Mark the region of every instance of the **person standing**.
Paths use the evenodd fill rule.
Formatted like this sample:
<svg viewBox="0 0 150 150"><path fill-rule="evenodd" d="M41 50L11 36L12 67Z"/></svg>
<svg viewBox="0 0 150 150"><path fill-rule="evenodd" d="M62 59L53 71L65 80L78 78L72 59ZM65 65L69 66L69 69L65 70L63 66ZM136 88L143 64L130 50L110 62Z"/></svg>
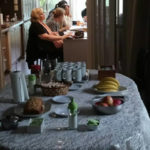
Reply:
<svg viewBox="0 0 150 150"><path fill-rule="evenodd" d="M45 14L44 14L42 9L40 8L36 8L32 10L31 15L31 24L29 30L29 35L26 52L27 53L27 57L26 60L28 64L29 68L34 64L34 61L40 58L40 59L44 59L48 57L48 58L53 59L57 58L61 60L59 61L63 61L63 40L69 37L71 35L69 34L61 36L56 32L52 32L52 30L43 22L45 19Z"/></svg>
<svg viewBox="0 0 150 150"><path fill-rule="evenodd" d="M81 15L84 21L87 22L87 8L85 8L81 13ZM85 4L86 4L87 7L87 0Z"/></svg>

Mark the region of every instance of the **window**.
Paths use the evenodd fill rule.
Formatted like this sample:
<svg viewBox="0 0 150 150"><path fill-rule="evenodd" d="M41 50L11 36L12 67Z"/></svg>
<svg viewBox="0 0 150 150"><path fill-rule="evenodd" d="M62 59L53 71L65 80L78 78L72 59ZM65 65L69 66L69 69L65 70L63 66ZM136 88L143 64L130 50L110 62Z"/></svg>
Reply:
<svg viewBox="0 0 150 150"><path fill-rule="evenodd" d="M86 7L85 2L86 4L86 0L66 0L70 6L71 16L72 14L72 20L77 21L83 21L81 14L82 10L84 10ZM39 3L40 7L42 7L46 13L48 10L48 12L53 9L54 9L56 4L60 1L62 0L40 0Z"/></svg>
<svg viewBox="0 0 150 150"><path fill-rule="evenodd" d="M76 21L83 21L81 14L82 10L84 10L86 7L85 2L86 4L86 0L67 0L67 1L70 6L70 8L73 20Z"/></svg>
<svg viewBox="0 0 150 150"><path fill-rule="evenodd" d="M55 8L55 5L61 0L48 0L48 4L47 4L49 8L47 9L51 10Z"/></svg>

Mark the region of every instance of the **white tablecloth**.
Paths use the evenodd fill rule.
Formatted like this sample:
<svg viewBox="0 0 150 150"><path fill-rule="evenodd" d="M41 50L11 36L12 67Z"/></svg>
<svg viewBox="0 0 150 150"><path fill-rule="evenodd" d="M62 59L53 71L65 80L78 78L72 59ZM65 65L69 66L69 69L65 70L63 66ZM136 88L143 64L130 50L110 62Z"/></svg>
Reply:
<svg viewBox="0 0 150 150"><path fill-rule="evenodd" d="M136 84L130 79L120 74L117 74L117 78L122 86L126 86L128 90L128 94L125 99L126 101L122 109L119 113L112 115L98 115L93 109L91 105L91 100L97 95L91 88L94 84L98 82L96 79L96 75L97 71L92 70L91 73L91 79L89 82L85 82L80 90L76 91L69 92L68 94L74 97L79 106L80 112L78 118L79 130L67 130L68 124L68 118L54 118L49 115L45 116L45 131L41 134L27 134L21 125L28 121L23 121L20 125L19 129L15 131L0 131L0 145L4 147L8 148L12 150L49 150L53 149L58 150L58 149L71 150L106 150L110 149L111 145L119 144L121 146L121 150L125 150L125 140L132 136L136 137L140 134L142 138L136 140L137 144L142 145L144 141L146 150L150 150L150 120L148 114L139 94ZM82 130L83 125L87 123L87 120L92 118L99 119L100 123L98 130L94 131L86 131ZM15 104L4 103L0 103L0 115L8 108ZM1 101L11 98L10 90L6 90L5 92L1 93ZM62 107L66 107L66 105L52 104L51 113L55 108ZM50 100L50 97L44 97L43 100Z"/></svg>

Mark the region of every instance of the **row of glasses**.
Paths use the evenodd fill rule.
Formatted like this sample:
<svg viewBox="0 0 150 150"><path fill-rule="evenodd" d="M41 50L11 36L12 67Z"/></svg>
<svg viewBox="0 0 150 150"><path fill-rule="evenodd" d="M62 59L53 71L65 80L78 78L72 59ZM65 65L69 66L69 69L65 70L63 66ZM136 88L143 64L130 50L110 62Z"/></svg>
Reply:
<svg viewBox="0 0 150 150"><path fill-rule="evenodd" d="M57 64L54 71L55 75L55 80L58 81L76 82L82 82L86 74L86 63L84 62L60 62L62 63L57 63Z"/></svg>

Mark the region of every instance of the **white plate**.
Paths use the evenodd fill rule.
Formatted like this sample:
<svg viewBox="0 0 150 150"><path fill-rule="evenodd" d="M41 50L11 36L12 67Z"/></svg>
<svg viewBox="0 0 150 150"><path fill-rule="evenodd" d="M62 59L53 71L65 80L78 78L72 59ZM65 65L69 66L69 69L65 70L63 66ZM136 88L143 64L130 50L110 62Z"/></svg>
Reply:
<svg viewBox="0 0 150 150"><path fill-rule="evenodd" d="M24 114L24 105L26 104L19 104L18 106L14 107L14 113L19 116L21 117L28 118L40 117L44 115L48 114L49 110L50 112L51 104L47 102L44 103L45 108L43 113L39 114L34 114L28 115L30 114Z"/></svg>
<svg viewBox="0 0 150 150"><path fill-rule="evenodd" d="M69 103L73 97L69 96L65 96L61 95L62 96L56 96L52 98L53 102L60 103L60 104Z"/></svg>
<svg viewBox="0 0 150 150"><path fill-rule="evenodd" d="M120 95L121 94L122 95L126 95L128 91L126 87L122 86L119 86L119 88L117 92L107 92L100 90L97 89L93 87L94 91L95 91L101 94L110 94L114 93Z"/></svg>
<svg viewBox="0 0 150 150"><path fill-rule="evenodd" d="M64 117L68 117L68 109L66 108L59 108L55 109L54 113L59 116Z"/></svg>
<svg viewBox="0 0 150 150"><path fill-rule="evenodd" d="M79 89L83 86L80 84L72 84L69 89L70 91L74 91Z"/></svg>

